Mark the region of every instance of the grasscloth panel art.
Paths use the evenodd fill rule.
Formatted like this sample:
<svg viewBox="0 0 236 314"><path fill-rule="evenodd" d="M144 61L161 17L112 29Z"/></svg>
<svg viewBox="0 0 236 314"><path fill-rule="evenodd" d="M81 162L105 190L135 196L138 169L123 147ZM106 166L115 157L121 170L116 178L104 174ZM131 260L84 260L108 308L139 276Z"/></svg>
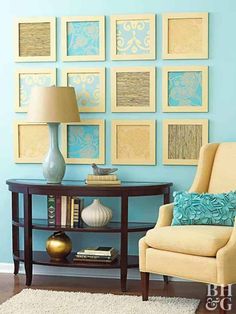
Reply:
<svg viewBox="0 0 236 314"><path fill-rule="evenodd" d="M112 120L112 138L111 142L112 146L112 164L144 165L155 165L156 161L155 150L155 120Z"/></svg>
<svg viewBox="0 0 236 314"><path fill-rule="evenodd" d="M197 163L201 146L208 142L208 120L204 119L180 120L163 120L163 164L182 165L196 165Z"/></svg>
<svg viewBox="0 0 236 314"><path fill-rule="evenodd" d="M33 18L29 18L17 19L15 23L16 42L15 55L15 60L18 62L45 61L56 61L56 21L54 17L44 17L40 18L37 17Z"/></svg>
<svg viewBox="0 0 236 314"><path fill-rule="evenodd" d="M15 130L14 134L15 144L14 154L16 163L42 163L48 151L49 143L49 138L48 125L40 123L37 124L25 122L15 122Z"/></svg>
<svg viewBox="0 0 236 314"><path fill-rule="evenodd" d="M111 16L111 54L112 60L122 60L155 59L155 14L147 14L143 15L127 15Z"/></svg>
<svg viewBox="0 0 236 314"><path fill-rule="evenodd" d="M105 112L105 68L82 68L78 69L72 68L74 69L67 69L63 70L63 85L68 86L74 87L76 94L78 107L80 112Z"/></svg>
<svg viewBox="0 0 236 314"><path fill-rule="evenodd" d="M63 136L63 143L62 148L66 163L71 164L92 164L90 163L104 164L105 160L105 149L104 145L105 129L105 124L104 120L91 120L84 120L78 123L63 124L63 130L62 128Z"/></svg>
<svg viewBox="0 0 236 314"><path fill-rule="evenodd" d="M174 66L172 67L164 67L162 75L163 83L162 81L163 95L163 112L208 112L208 67L204 66Z"/></svg>
<svg viewBox="0 0 236 314"><path fill-rule="evenodd" d="M173 14L163 14L163 59L208 59L208 13L175 13Z"/></svg>
<svg viewBox="0 0 236 314"><path fill-rule="evenodd" d="M126 67L124 68L112 68L111 74L112 98L112 112L155 112L155 67Z"/></svg>

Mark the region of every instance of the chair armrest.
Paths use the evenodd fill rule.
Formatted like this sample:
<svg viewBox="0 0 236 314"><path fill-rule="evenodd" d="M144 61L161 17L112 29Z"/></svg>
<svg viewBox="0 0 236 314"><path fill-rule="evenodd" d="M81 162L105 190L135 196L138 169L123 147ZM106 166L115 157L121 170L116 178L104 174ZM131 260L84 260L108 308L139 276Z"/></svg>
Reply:
<svg viewBox="0 0 236 314"><path fill-rule="evenodd" d="M159 208L159 214L157 222L155 228L157 227L170 226L172 222L173 216L173 209L174 205L172 202L171 204L167 204L163 205Z"/></svg>

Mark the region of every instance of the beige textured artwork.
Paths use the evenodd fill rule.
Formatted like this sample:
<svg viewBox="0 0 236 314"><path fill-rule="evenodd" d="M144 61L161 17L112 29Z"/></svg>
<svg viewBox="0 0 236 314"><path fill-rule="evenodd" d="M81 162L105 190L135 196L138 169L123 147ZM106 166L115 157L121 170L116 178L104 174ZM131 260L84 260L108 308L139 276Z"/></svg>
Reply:
<svg viewBox="0 0 236 314"><path fill-rule="evenodd" d="M194 160L198 159L200 148L202 145L202 125L173 125L168 125L168 159L190 159Z"/></svg>
<svg viewBox="0 0 236 314"><path fill-rule="evenodd" d="M122 160L126 160L128 159L141 162L150 159L150 151L151 153L150 144L150 127L143 125L121 125L117 127L117 143L116 147L117 147L116 151L117 159Z"/></svg>
<svg viewBox="0 0 236 314"><path fill-rule="evenodd" d="M51 53L50 48L51 45L50 40L50 23L48 22L42 22L40 23L20 23L19 26L19 56L21 57L44 56L50 56Z"/></svg>
<svg viewBox="0 0 236 314"><path fill-rule="evenodd" d="M150 72L117 72L116 75L116 105L119 107L135 106L148 107L150 104Z"/></svg>
<svg viewBox="0 0 236 314"><path fill-rule="evenodd" d="M47 125L29 125L23 124L18 126L18 155L19 161L26 162L30 162L31 159L33 163L34 162L39 162L43 160L48 150L49 144L49 138L48 129Z"/></svg>
<svg viewBox="0 0 236 314"><path fill-rule="evenodd" d="M203 42L202 25L202 18L190 18L176 19L172 18L174 19L169 19L168 23L169 23L168 27L169 31L168 42L168 53L179 54L177 53L186 54L194 53L198 54L202 53Z"/></svg>

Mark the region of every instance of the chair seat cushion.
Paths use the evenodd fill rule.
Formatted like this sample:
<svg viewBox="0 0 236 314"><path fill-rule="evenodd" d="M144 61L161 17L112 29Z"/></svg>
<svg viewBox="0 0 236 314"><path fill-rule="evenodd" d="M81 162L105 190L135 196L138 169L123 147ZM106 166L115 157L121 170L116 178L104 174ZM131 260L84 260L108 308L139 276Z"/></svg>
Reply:
<svg viewBox="0 0 236 314"><path fill-rule="evenodd" d="M226 245L232 233L233 227L221 226L207 226L200 225L196 226L171 226L155 228L148 231L145 237L145 241L150 247L162 250L181 253L193 255L211 257L215 257L218 250Z"/></svg>

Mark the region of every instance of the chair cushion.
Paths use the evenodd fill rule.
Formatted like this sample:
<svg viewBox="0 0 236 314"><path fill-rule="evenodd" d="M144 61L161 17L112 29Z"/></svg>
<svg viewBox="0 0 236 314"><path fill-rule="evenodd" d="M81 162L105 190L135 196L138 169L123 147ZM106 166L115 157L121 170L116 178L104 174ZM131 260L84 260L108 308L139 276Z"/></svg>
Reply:
<svg viewBox="0 0 236 314"><path fill-rule="evenodd" d="M193 255L211 257L215 257L218 250L226 245L232 233L233 227L221 226L169 226L165 227L155 228L148 231L145 237L145 241L150 247L162 250L181 253Z"/></svg>

